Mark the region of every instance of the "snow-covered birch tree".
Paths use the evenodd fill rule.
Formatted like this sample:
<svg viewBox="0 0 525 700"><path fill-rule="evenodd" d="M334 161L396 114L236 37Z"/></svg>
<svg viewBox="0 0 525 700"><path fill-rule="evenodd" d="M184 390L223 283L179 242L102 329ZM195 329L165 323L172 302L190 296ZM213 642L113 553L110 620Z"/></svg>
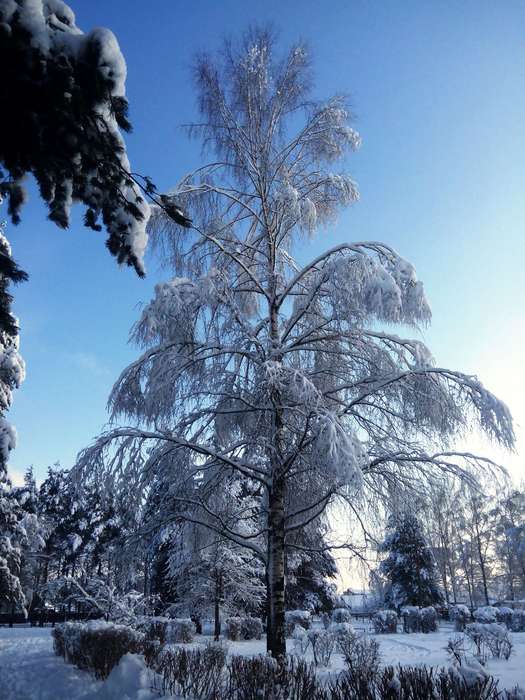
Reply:
<svg viewBox="0 0 525 700"><path fill-rule="evenodd" d="M110 430L80 454L76 474L113 479L115 488L136 485L136 505L153 482L160 460L169 465L174 493L210 470L236 474L258 489L260 527L247 533L221 520L204 501L182 495L191 502L193 519L255 552L266 563L268 592L268 651L278 657L284 654L285 553L294 533L317 519L338 496L355 506L364 492L379 500L395 489L407 489L436 470L457 473L480 460L454 451L452 441L476 424L497 442L510 447L514 441L510 413L475 377L438 367L422 341L403 338L393 330L394 324L416 329L430 321L430 309L413 267L386 244L363 241L336 244L303 266L293 256L304 256L308 239L319 229L325 237L339 209L357 200L356 185L343 169L345 156L360 145L345 97L338 95L321 102L312 101L309 58L305 46L298 44L279 60L271 34L264 30L252 30L237 44L227 43L219 57L202 56L196 61L195 74L201 118L190 130L212 156L211 162L185 177L171 194L191 211L195 225L189 231L176 226L160 208L154 212L149 230L163 241L178 276L156 287L154 298L145 308L131 335L144 352L120 376L109 398L113 419L132 423Z"/></svg>

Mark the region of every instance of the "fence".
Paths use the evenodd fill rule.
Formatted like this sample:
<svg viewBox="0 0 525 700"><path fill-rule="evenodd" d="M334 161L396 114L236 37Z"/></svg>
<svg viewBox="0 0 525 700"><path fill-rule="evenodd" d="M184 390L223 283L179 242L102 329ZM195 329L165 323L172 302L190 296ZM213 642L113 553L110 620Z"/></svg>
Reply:
<svg viewBox="0 0 525 700"><path fill-rule="evenodd" d="M41 626L50 625L54 627L56 623L61 623L67 621L85 621L93 619L97 619L101 617L100 613L92 612L93 613L85 612L50 609L38 609L30 611L27 617L22 613L18 612L12 613L0 613L0 626L7 626L11 627L17 624L29 624L32 626Z"/></svg>

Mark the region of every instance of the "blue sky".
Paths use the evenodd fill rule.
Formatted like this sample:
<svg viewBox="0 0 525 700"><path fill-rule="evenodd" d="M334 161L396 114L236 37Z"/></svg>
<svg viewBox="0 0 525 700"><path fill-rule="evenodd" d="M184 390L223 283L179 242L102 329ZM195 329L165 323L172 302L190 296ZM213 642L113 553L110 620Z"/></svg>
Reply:
<svg viewBox="0 0 525 700"><path fill-rule="evenodd" d="M299 37L308 41L313 53L316 78L315 97L329 96L335 92L350 92L363 146L349 161L349 170L360 185L361 201L345 212L335 226L323 232L299 254L305 259L342 240L384 240L415 264L433 308L433 326L423 334L440 365L475 373L510 406L518 423L525 423L525 387L523 365L525 338L524 281L525 45L525 3L509 1L372 2L252 1L180 1L70 0L82 30L104 25L115 31L128 64L127 88L134 131L127 141L134 170L151 175L161 189L170 187L186 172L202 163L199 145L187 140L179 125L197 118L190 74L191 58L197 50L217 48L224 34L238 34L251 22L274 22L284 47ZM129 268L120 269L105 250L103 235L84 229L77 210L70 231L59 231L48 220L33 188L19 227L7 227L17 261L30 273L30 281L17 290L15 308L22 324L21 349L27 364L27 381L16 394L10 417L19 432L19 446L10 461L15 479L32 463L40 479L55 460L70 467L78 450L91 441L106 421L105 404L109 389L123 367L136 355L126 340L140 303L149 300L155 282L169 275L150 257L147 280L139 280ZM518 456L503 457L516 477L520 477L525 462Z"/></svg>

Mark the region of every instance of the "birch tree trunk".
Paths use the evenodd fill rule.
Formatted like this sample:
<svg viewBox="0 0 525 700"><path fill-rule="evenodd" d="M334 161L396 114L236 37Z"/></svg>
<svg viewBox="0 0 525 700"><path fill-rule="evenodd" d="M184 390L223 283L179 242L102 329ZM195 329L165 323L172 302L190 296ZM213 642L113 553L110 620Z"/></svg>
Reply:
<svg viewBox="0 0 525 700"><path fill-rule="evenodd" d="M214 608L214 641L219 641L220 637L221 629L220 610L221 590L221 576L219 572L216 572L216 582Z"/></svg>
<svg viewBox="0 0 525 700"><path fill-rule="evenodd" d="M267 651L275 658L283 657L286 653L285 624L285 540L284 531L285 481L280 478L275 481L269 495L269 504L268 527L269 546L268 577L269 588L268 602L269 610L267 630Z"/></svg>

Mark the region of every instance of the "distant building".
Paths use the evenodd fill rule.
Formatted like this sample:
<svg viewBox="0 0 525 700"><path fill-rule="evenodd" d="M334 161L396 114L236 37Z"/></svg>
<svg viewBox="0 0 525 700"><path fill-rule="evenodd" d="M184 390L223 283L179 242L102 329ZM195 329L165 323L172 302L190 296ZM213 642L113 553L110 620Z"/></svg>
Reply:
<svg viewBox="0 0 525 700"><path fill-rule="evenodd" d="M342 597L348 608L355 612L367 611L369 608L373 606L373 595L368 591L363 590L359 591L349 588L343 593Z"/></svg>

